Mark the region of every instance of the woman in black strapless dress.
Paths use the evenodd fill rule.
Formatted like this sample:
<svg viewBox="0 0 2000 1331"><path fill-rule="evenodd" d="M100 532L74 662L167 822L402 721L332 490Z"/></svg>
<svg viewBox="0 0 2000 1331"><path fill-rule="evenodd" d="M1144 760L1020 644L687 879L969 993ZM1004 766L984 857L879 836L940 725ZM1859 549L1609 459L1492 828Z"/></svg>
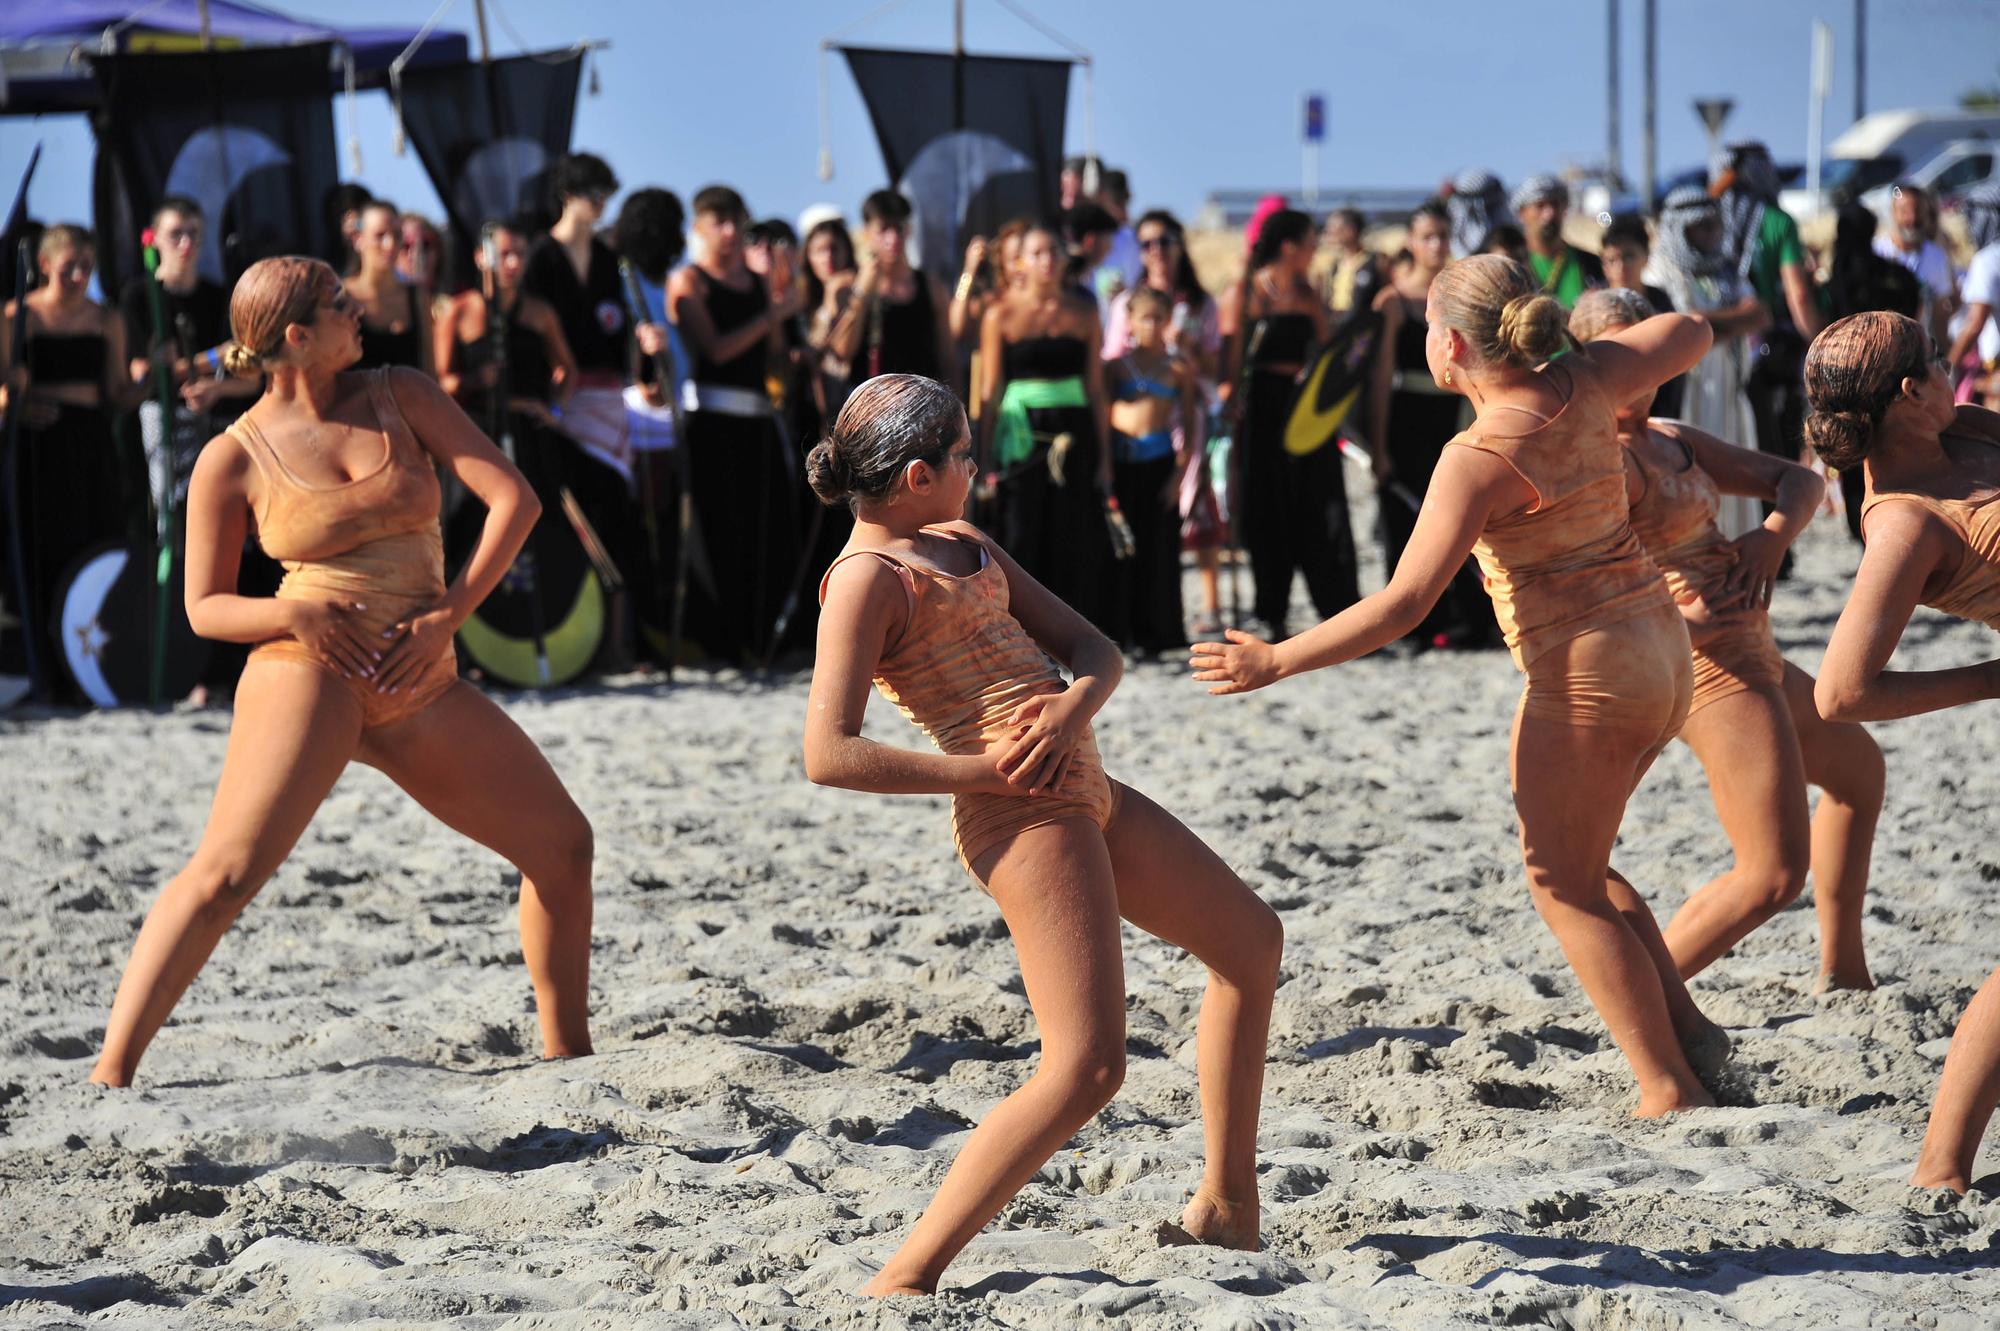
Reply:
<svg viewBox="0 0 2000 1331"><path fill-rule="evenodd" d="M1112 628L1113 556L1105 501L1113 493L1107 399L1101 357L1102 333L1095 301L1063 286L1055 236L1039 227L1026 234L1021 255L1023 279L989 308L982 322L981 374L988 396L979 422L981 467L995 508L991 522L998 540L1031 575L1103 630Z"/></svg>
<svg viewBox="0 0 2000 1331"><path fill-rule="evenodd" d="M6 411L20 411L23 428L15 480L19 488L20 542L28 604L20 607L11 569L0 592L26 632L36 632L40 660L48 668L58 659L59 647L52 626L62 582L75 561L103 542L150 539L143 460L135 449L121 454L111 430L114 417L135 407L145 390L123 373L128 360L123 318L86 295L95 264L94 239L81 227L61 225L47 229L37 254L42 284L26 296L26 340L22 365L11 365L11 337L0 337L0 368L7 386ZM10 302L4 312L9 330L13 325L17 302ZM9 660L0 667L13 673L24 663Z"/></svg>
<svg viewBox="0 0 2000 1331"><path fill-rule="evenodd" d="M1285 430L1299 375L1315 348L1329 337L1329 313L1305 273L1312 254L1313 223L1305 214L1285 208L1266 217L1252 251L1237 330L1230 347L1231 380L1239 384L1236 473L1243 491L1236 508L1238 541L1249 556L1255 586L1254 613L1276 640L1284 637L1294 573L1303 572L1315 611L1326 619L1360 598L1342 465L1337 445L1327 440L1308 453L1294 454L1285 447Z"/></svg>
<svg viewBox="0 0 2000 1331"><path fill-rule="evenodd" d="M411 367L435 376L429 312L422 294L396 277L395 261L401 238L400 214L393 204L378 200L364 208L354 246L357 266L342 282L347 292L363 309L361 329L362 356L352 368L358 370L390 365Z"/></svg>

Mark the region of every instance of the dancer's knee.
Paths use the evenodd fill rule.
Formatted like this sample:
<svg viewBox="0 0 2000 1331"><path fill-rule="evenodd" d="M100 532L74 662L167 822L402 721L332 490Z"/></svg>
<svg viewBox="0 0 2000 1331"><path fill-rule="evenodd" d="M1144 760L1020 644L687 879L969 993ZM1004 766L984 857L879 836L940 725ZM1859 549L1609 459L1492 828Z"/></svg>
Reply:
<svg viewBox="0 0 2000 1331"><path fill-rule="evenodd" d="M1745 897L1760 915L1774 914L1788 906L1801 895L1806 881L1809 863L1809 850L1805 847L1772 846L1776 857L1738 866L1737 877Z"/></svg>
<svg viewBox="0 0 2000 1331"><path fill-rule="evenodd" d="M1217 970L1226 979L1241 986L1268 990L1274 988L1284 949L1285 937L1284 924L1274 909L1260 900L1255 905L1245 923L1245 941L1229 972Z"/></svg>
<svg viewBox="0 0 2000 1331"><path fill-rule="evenodd" d="M1825 771L1810 774L1823 791L1844 803L1857 808L1880 810L1886 787L1886 764L1879 746L1862 726L1841 722L1828 728L1835 733L1834 760L1823 764Z"/></svg>
<svg viewBox="0 0 2000 1331"><path fill-rule="evenodd" d="M1039 1075L1046 1079L1060 1094L1067 1116L1081 1123L1107 1105L1122 1085L1126 1070L1126 1055L1121 1031L1115 1042L1111 1039L1093 1040L1081 1048L1051 1057L1046 1054Z"/></svg>
<svg viewBox="0 0 2000 1331"><path fill-rule="evenodd" d="M566 896L589 891L594 858L594 831L587 817L572 806L538 841L532 865L521 865L524 871L542 893Z"/></svg>
<svg viewBox="0 0 2000 1331"><path fill-rule="evenodd" d="M198 917L203 919L227 921L237 915L268 878L269 872L256 864L252 855L240 847L199 851L176 881L176 888L191 899Z"/></svg>

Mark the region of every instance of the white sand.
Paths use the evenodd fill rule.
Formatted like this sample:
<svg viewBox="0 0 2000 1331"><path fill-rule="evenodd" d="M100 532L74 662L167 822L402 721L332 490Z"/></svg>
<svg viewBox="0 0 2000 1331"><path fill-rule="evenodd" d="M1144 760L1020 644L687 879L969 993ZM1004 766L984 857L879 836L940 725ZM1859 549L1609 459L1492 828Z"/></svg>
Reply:
<svg viewBox="0 0 2000 1331"><path fill-rule="evenodd" d="M1135 668L1100 720L1108 766L1186 818L1282 912L1290 936L1270 1055L1263 1137L1267 1250L1255 1256L1159 1246L1200 1170L1192 1046L1200 969L1159 943L1130 941L1130 1076L1114 1103L963 1253L937 1300L880 1307L851 1296L912 1220L967 1128L1032 1067L1037 1038L997 913L952 861L941 800L866 797L808 786L797 751L806 680L693 679L673 690L631 681L507 706L547 751L597 828L596 1057L542 1065L512 917L512 870L432 822L380 776L357 767L216 955L151 1050L137 1090L106 1094L83 1083L141 913L195 843L224 748L226 713L0 717L1 856L14 906L0 949L0 1325L621 1327L1645 1328L1910 1326L1990 1329L2000 1314L2000 1201L1915 1199L1904 1186L1955 1015L2000 954L1994 713L1984 707L1879 727L1892 772L1866 934L1879 991L1814 999L1815 920L1801 901L1700 979L1698 996L1737 1036L1747 1104L1646 1124L1629 1120L1630 1078L1524 895L1505 776L1506 732L1519 681L1501 654L1368 660L1244 699L1213 701L1167 664ZM1665 916L1727 859L1696 764L1676 746L1635 799L1618 861ZM1803 578L1781 589L1780 638L1802 664L1815 665L1855 558L1832 519L1807 534ZM1931 666L1992 654L1991 634L1922 613L1901 659ZM873 733L920 742L878 701Z"/></svg>

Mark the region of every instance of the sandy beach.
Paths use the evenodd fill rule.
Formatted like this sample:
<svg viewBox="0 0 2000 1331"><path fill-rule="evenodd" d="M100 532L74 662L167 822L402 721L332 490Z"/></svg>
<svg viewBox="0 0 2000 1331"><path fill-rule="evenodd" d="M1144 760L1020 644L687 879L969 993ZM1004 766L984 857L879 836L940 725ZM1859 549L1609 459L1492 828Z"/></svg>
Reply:
<svg viewBox="0 0 2000 1331"><path fill-rule="evenodd" d="M114 987L145 908L197 841L228 731L225 711L0 716L0 858L11 904L0 961L0 1325L45 1327L904 1328L1674 1328L1994 1327L2000 1306L2000 1196L1952 1202L1904 1187L1956 1014L2000 956L1999 714L1982 707L1875 727L1891 770L1865 935L1879 989L1815 998L1815 917L1804 899L1699 978L1696 995L1737 1039L1734 1105L1645 1124L1629 1120L1630 1076L1525 896L1506 777L1507 730L1520 682L1504 654L1380 656L1240 699L1209 699L1176 662L1135 665L1097 724L1108 769L1181 815L1283 914L1289 941L1270 1048L1262 1138L1266 1250L1250 1255L1168 1245L1162 1235L1200 1174L1192 1040L1201 969L1175 950L1128 933L1130 1075L1114 1102L965 1250L936 1299L877 1304L852 1296L914 1218L970 1124L1028 1073L1038 1042L998 913L952 860L943 799L870 797L809 786L798 750L807 676L686 675L676 688L635 678L503 702L548 754L596 827L595 1057L542 1064L514 922L512 869L433 822L376 772L351 768L288 861L224 941L124 1093L85 1084ZM1634 799L1616 861L1666 917L1728 859L1698 766L1676 745ZM1774 615L1789 657L1815 667L1857 556L1831 516L1808 532ZM1990 657L1991 633L1920 610L1897 661L1931 667ZM924 741L878 699L869 730L895 744Z"/></svg>

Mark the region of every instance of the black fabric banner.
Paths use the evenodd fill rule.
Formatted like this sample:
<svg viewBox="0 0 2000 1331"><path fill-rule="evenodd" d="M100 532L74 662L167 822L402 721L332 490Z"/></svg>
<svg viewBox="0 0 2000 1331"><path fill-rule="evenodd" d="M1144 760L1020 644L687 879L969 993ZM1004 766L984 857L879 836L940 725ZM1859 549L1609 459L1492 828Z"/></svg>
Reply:
<svg viewBox="0 0 2000 1331"><path fill-rule="evenodd" d="M95 203L103 290L116 293L125 279L141 270L138 237L158 200L167 195L185 195L202 205L208 223L198 266L203 276L228 288L251 262L277 254L326 252L321 204L339 178L328 77L331 46L323 44L171 54L115 54L90 57L104 100L93 118L99 149Z"/></svg>
<svg viewBox="0 0 2000 1331"><path fill-rule="evenodd" d="M874 127L894 187L911 199L915 215L914 236L923 268L950 284L963 258L963 236L992 235L1005 220L1018 216L1052 220L1058 208L1070 61L842 47Z"/></svg>
<svg viewBox="0 0 2000 1331"><path fill-rule="evenodd" d="M493 61L490 65L464 64L409 72L402 77L400 106L403 124L447 212L454 240L447 286L469 285L473 272L470 262L480 226L486 221L548 212L547 177L556 159L569 150L583 51L525 55Z"/></svg>

